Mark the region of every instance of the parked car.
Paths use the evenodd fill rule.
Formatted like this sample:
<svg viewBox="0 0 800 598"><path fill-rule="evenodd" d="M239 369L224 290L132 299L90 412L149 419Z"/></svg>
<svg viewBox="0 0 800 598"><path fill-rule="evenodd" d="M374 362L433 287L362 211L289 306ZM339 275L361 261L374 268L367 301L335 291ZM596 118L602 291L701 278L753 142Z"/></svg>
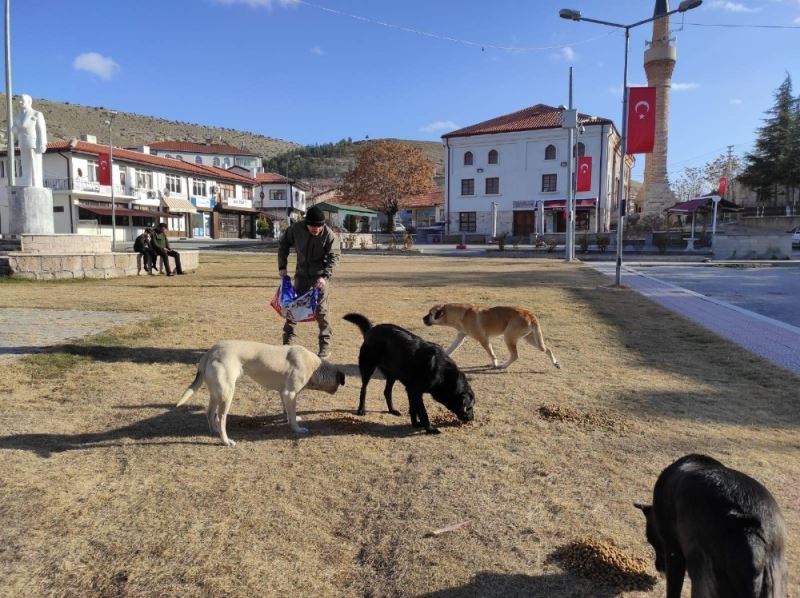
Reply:
<svg viewBox="0 0 800 598"><path fill-rule="evenodd" d="M792 247L800 247L800 226L797 226L792 229L786 232L792 234Z"/></svg>

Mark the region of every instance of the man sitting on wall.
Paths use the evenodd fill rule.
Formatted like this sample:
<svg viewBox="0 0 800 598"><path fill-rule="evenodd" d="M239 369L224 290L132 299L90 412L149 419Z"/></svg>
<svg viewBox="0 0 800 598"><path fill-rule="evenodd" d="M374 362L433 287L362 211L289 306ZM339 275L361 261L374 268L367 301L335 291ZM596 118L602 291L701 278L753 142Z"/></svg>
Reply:
<svg viewBox="0 0 800 598"><path fill-rule="evenodd" d="M157 227L152 239L154 251L161 257L168 276L174 276L176 272L179 275L183 275L184 273L181 266L180 255L177 251L171 249L169 243L166 231L168 227L166 223L160 223ZM169 263L168 256L174 257L175 261L175 272L171 271Z"/></svg>
<svg viewBox="0 0 800 598"><path fill-rule="evenodd" d="M142 234L137 237L134 244L134 251L141 254L144 264L144 268L146 272L152 275L156 275L155 268L155 264L157 257L156 251L153 248L152 238L153 236L153 232L151 228L145 228Z"/></svg>

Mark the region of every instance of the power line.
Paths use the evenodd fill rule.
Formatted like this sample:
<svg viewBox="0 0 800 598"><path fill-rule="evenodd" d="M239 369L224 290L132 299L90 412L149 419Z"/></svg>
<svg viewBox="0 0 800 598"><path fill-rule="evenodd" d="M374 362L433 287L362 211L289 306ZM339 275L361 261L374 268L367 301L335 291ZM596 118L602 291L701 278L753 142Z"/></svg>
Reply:
<svg viewBox="0 0 800 598"><path fill-rule="evenodd" d="M361 16L322 6L303 0L295 0L295 3L328 13L366 23L439 40L485 49L491 49L517 53L538 51L557 50L586 43L615 34L617 31L611 30L589 38L574 42L555 45L535 47L524 47L508 46L463 39L447 35L434 33Z"/></svg>
<svg viewBox="0 0 800 598"><path fill-rule="evenodd" d="M765 24L767 25L745 24L720 24L698 23L682 23L685 25L701 27L733 28L753 28L776 29L800 29L800 25L773 25Z"/></svg>

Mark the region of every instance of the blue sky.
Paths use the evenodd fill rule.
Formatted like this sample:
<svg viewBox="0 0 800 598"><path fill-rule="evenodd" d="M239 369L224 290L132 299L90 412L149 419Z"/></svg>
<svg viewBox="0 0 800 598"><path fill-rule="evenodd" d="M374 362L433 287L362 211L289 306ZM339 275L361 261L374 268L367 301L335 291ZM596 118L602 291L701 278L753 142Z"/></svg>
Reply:
<svg viewBox="0 0 800 598"><path fill-rule="evenodd" d="M654 0L533 0L458 0L137 0L12 0L13 91L17 93L192 122L242 129L302 143L385 137L438 140L442 133L538 103L567 104L568 66L575 67L575 105L583 112L620 120L623 55L623 33L598 25L558 19L559 8L577 8L586 16L627 24L651 16ZM672 98L669 171L675 177L683 167L702 164L734 144L737 154L749 149L774 92L788 71L795 79L795 91L800 94L800 0L706 0L700 8L673 19L678 55ZM642 55L651 30L647 24L631 31L629 83L645 84ZM735 26L759 24L793 26L793 30L698 26L693 23Z"/></svg>

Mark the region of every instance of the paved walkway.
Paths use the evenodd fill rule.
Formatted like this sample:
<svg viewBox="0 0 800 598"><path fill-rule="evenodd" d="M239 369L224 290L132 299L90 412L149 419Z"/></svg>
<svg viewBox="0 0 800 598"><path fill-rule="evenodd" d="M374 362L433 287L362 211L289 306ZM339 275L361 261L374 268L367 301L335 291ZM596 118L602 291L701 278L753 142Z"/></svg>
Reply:
<svg viewBox="0 0 800 598"><path fill-rule="evenodd" d="M636 269L633 264L622 268L622 283L668 309L686 317L708 329L779 366L800 375L800 328L756 313L717 299L712 298L664 281ZM586 264L613 278L615 274L615 264L603 262Z"/></svg>
<svg viewBox="0 0 800 598"><path fill-rule="evenodd" d="M124 312L17 308L0 308L0 358L33 353L44 348L72 340L107 331L114 327L149 318L148 314Z"/></svg>

